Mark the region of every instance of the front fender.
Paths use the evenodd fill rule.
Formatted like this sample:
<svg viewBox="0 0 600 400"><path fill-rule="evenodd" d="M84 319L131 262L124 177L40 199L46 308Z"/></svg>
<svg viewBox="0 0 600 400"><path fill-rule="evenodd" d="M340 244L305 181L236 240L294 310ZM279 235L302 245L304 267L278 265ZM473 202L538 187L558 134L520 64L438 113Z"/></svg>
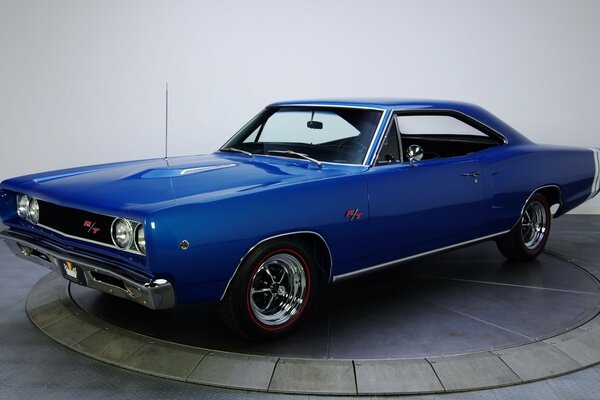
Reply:
<svg viewBox="0 0 600 400"><path fill-rule="evenodd" d="M239 193L230 197L209 202L180 205L154 213L147 218L148 267L157 276L169 276L179 289L188 286L209 287L212 293L191 293L187 296L178 295L178 299L188 302L204 300L218 300L242 259L256 244L268 238L291 232L308 231L320 234L330 248L334 271L336 265L363 259L367 254L367 244L368 203L366 179L363 174L357 174L284 186L246 193ZM353 219L347 215L347 210L357 210L363 215ZM184 241L190 244L186 250L180 245Z"/></svg>

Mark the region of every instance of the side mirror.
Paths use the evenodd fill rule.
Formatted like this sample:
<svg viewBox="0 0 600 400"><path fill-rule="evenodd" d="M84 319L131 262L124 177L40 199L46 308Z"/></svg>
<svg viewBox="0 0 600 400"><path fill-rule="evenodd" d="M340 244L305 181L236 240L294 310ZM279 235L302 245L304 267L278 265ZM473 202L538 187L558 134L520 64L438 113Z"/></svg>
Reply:
<svg viewBox="0 0 600 400"><path fill-rule="evenodd" d="M422 160L423 156L423 150L420 146L413 144L414 145L410 145L406 151L407 158L410 163L413 164L417 162L418 161Z"/></svg>

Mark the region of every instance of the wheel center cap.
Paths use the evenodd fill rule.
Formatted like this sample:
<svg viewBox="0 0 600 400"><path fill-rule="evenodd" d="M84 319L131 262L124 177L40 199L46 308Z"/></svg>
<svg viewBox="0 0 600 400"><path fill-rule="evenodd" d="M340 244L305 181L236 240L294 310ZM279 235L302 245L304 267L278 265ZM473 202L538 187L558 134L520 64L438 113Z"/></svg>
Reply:
<svg viewBox="0 0 600 400"><path fill-rule="evenodd" d="M277 294L280 296L284 296L286 294L286 290L284 286L282 285L281 285L277 287Z"/></svg>

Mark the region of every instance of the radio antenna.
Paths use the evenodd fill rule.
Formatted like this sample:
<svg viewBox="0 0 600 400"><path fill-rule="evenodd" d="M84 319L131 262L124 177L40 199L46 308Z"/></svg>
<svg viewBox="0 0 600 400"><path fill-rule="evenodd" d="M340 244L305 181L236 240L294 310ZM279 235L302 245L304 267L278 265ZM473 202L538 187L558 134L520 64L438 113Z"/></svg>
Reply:
<svg viewBox="0 0 600 400"><path fill-rule="evenodd" d="M169 159L168 158L168 82L166 83L165 94L165 160Z"/></svg>

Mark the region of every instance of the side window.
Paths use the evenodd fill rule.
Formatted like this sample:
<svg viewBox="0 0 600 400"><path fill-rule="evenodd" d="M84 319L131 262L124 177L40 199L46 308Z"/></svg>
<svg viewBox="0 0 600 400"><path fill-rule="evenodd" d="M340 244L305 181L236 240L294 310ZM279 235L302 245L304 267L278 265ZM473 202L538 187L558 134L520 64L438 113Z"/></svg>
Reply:
<svg viewBox="0 0 600 400"><path fill-rule="evenodd" d="M396 117L397 119L398 127L403 135L451 135L468 136L487 137L486 134L462 121L447 115L400 115Z"/></svg>
<svg viewBox="0 0 600 400"><path fill-rule="evenodd" d="M411 145L418 145L423 151L423 160L441 158L466 156L500 144L499 139L452 115L434 114L421 114L409 115L401 114L396 116L396 121L404 151Z"/></svg>
<svg viewBox="0 0 600 400"><path fill-rule="evenodd" d="M395 121L392 121L388 130L385 136L377 161L377 165L398 162L402 161L400 152L399 147L398 133L397 132Z"/></svg>

